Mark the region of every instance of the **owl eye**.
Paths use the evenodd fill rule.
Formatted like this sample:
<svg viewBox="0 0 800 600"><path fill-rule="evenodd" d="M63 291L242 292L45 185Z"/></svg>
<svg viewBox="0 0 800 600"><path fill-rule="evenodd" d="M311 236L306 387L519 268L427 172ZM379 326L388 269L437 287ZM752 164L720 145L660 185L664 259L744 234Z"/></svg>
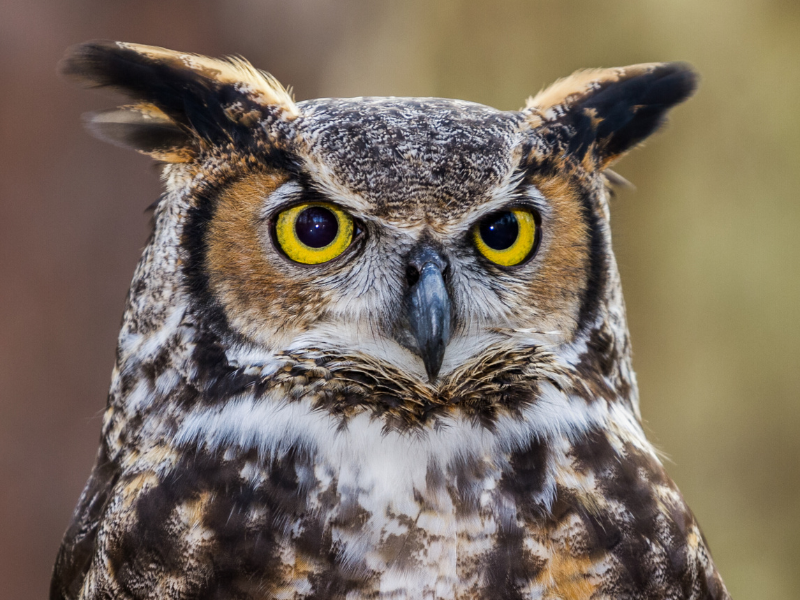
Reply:
<svg viewBox="0 0 800 600"><path fill-rule="evenodd" d="M280 212L275 222L275 237L280 248L291 260L304 264L318 264L330 261L343 253L350 245L354 236L354 223L352 218L342 210L333 205L325 203L305 203Z"/></svg>
<svg viewBox="0 0 800 600"><path fill-rule="evenodd" d="M508 211L501 211L491 214L478 223L474 230L473 236L475 245L480 253L489 260L501 266L514 266L520 264L532 255L538 243L539 229L536 218L532 210L521 208Z"/></svg>

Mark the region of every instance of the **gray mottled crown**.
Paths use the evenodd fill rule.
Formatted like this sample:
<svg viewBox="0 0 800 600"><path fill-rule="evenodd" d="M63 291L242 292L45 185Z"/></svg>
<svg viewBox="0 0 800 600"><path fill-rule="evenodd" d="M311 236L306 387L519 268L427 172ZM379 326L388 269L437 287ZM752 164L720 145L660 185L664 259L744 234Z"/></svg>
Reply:
<svg viewBox="0 0 800 600"><path fill-rule="evenodd" d="M299 103L301 117L296 121L298 136L307 143L309 152L331 168L351 190L382 206L424 199L428 202L435 199L447 204L465 197L473 197L498 184L514 167L514 148L520 140L521 113L499 111L490 107L462 101L430 98L355 98L351 99L320 99Z"/></svg>

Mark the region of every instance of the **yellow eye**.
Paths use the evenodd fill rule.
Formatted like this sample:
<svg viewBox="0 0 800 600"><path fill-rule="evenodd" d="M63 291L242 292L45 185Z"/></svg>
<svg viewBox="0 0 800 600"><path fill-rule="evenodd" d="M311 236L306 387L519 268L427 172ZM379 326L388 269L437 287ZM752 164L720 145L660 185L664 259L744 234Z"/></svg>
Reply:
<svg viewBox="0 0 800 600"><path fill-rule="evenodd" d="M275 223L275 237L280 248L290 259L303 264L320 264L331 260L342 254L351 243L354 235L354 224L352 218L336 206L325 203L305 203L285 210L279 214Z"/></svg>
<svg viewBox="0 0 800 600"><path fill-rule="evenodd" d="M481 254L491 261L502 266L513 266L521 263L530 256L537 244L537 238L539 234L536 220L532 211L527 209L515 209L508 211L501 211L490 215L483 219L474 229L474 243Z"/></svg>

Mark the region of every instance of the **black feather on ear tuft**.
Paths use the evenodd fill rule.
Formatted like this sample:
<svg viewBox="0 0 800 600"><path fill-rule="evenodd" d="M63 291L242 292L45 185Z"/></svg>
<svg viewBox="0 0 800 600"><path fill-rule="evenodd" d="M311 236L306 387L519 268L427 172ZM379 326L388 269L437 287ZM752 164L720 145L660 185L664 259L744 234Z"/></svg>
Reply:
<svg viewBox="0 0 800 600"><path fill-rule="evenodd" d="M618 156L642 141L656 131L665 121L667 111L685 100L696 90L697 78L687 65L675 63L656 68L650 73L619 82L589 97L581 107L584 112L593 110L601 120L596 129L596 135L601 151L607 156Z"/></svg>
<svg viewBox="0 0 800 600"><path fill-rule="evenodd" d="M654 63L620 68L580 71L552 86L528 101L526 111L532 124L546 128L561 138L567 152L579 160L584 160L587 152L591 152L597 168L603 168L656 131L664 123L668 110L689 98L696 90L698 77L686 63Z"/></svg>
<svg viewBox="0 0 800 600"><path fill-rule="evenodd" d="M195 143L192 134L170 119L154 106L137 105L85 115L86 126L97 138L119 146L135 150L167 162L184 162L190 160L194 154L192 150Z"/></svg>
<svg viewBox="0 0 800 600"><path fill-rule="evenodd" d="M61 64L61 70L66 76L77 79L91 87L111 89L125 94L138 104L99 114L90 118L90 128L102 138L172 162L180 162L190 159L198 144L209 143L246 142L251 139L256 124L270 118L294 119L299 113L288 92L270 75L257 70L244 60L236 58L220 60L198 55L174 52L160 48L119 42L93 41L74 47Z"/></svg>

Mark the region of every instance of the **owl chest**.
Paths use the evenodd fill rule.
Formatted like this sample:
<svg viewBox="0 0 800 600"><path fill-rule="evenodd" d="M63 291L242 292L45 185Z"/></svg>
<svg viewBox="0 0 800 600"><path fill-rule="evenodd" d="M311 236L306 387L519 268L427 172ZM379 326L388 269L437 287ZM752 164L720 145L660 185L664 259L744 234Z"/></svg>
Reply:
<svg viewBox="0 0 800 600"><path fill-rule="evenodd" d="M671 521L686 510L666 480L657 484L657 463L649 474L645 457L631 451L626 462L609 450L604 434L595 437L583 448L572 448L563 438L512 445L504 430L491 432L460 422L428 436L386 433L379 422L364 414L351 419L344 428L319 413L301 412L302 406L230 403L211 420L210 413L186 419L172 444L141 452L121 477L103 522L95 567L87 581L102 593L143 587L154 593L141 597L334 598L538 598L589 597L600 589L637 589L650 579L633 577L638 573L665 573L676 590L694 581L704 557L698 534L683 532ZM615 480L625 487L612 499L603 494ZM574 456L581 456L582 467L575 468ZM669 556L684 557L673 565ZM612 478L600 483L601 472Z"/></svg>
<svg viewBox="0 0 800 600"><path fill-rule="evenodd" d="M330 589L328 597L340 597L332 590L372 597L375 593L400 598L465 598L485 586L486 560L498 546L502 528L515 527L519 516L513 499L501 489L506 458L495 452L496 439L472 428L427 438L383 433L380 425L365 416L354 419L345 430L284 427L280 443L242 443L246 436L239 436L239 444L199 444L185 448L168 468L137 466L117 487L121 491L112 510L115 529L108 532L117 539L110 548L137 547L140 555L160 555L158 570L169 578L169 564L190 565L206 580L230 576L240 585L257 581L281 598L280 589L303 597L322 586Z"/></svg>

